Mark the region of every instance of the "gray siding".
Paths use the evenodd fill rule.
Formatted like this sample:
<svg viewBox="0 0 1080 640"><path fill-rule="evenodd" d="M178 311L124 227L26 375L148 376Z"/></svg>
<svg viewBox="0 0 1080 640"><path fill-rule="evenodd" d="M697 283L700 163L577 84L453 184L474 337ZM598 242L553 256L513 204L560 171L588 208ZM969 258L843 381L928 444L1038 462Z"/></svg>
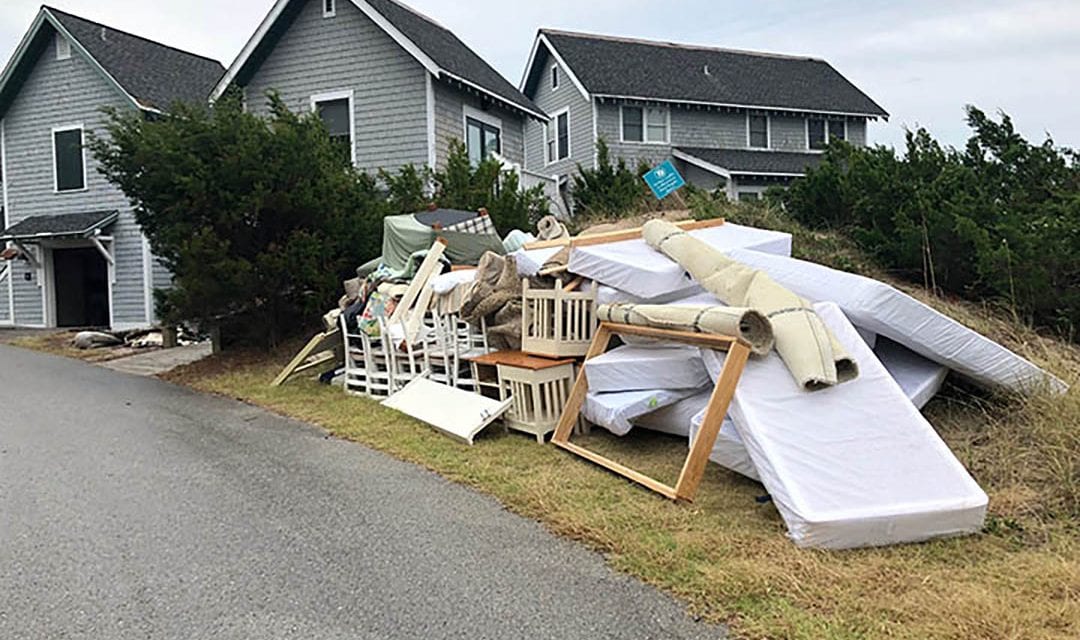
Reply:
<svg viewBox="0 0 1080 640"><path fill-rule="evenodd" d="M849 119L847 125L847 140L854 145L859 146L867 146L867 123L866 119L854 120Z"/></svg>
<svg viewBox="0 0 1080 640"><path fill-rule="evenodd" d="M502 139L502 155L512 162L522 164L525 159L524 136L524 117L497 106L489 106L486 111L482 108L483 102L479 95L459 89L444 82L433 81L435 100L436 166L440 169L444 167L447 159L451 140L463 141L465 134L465 106L482 112L487 117L496 119L501 123Z"/></svg>
<svg viewBox="0 0 1080 640"><path fill-rule="evenodd" d="M246 86L247 106L255 113L268 114L266 94L271 89L278 91L287 105L298 113L310 112L311 95L342 90L354 90L355 139L357 167L370 171L382 168L392 171L406 164L426 165L428 161L426 69L350 2L337 2L336 17L323 18L319 0L309 0Z"/></svg>
<svg viewBox="0 0 1080 640"><path fill-rule="evenodd" d="M779 115L773 114L770 118L770 144L773 149L789 151L807 151L806 126L805 118L793 116Z"/></svg>
<svg viewBox="0 0 1080 640"><path fill-rule="evenodd" d="M70 59L58 62L49 47L35 65L4 118L8 185L9 221L13 224L29 216L115 209L121 210L121 219L109 230L115 241L116 272L112 303L114 324L141 324L145 322L141 237L126 197L99 174L91 154L87 152L86 191L54 194L52 147L52 128L83 123L85 134L103 129L104 117L100 110L104 106L129 107L129 103L75 49ZM14 285L16 304L16 324L39 325L44 323L43 294L37 273L23 262L15 262ZM24 279L27 272L31 273L31 282Z"/></svg>
<svg viewBox="0 0 1080 640"><path fill-rule="evenodd" d="M549 117L569 107L570 157L547 165L545 154L544 125L531 119L526 124L526 139L525 143L527 155L526 169L545 175L565 175L575 172L578 164L588 167L593 166L595 158L595 142L593 136L593 114L592 103L584 97L570 79L566 69L561 69L559 87L553 91L551 84L551 69L557 62L549 55L542 76L537 86L536 94L530 97ZM550 126L555 127L554 119Z"/></svg>

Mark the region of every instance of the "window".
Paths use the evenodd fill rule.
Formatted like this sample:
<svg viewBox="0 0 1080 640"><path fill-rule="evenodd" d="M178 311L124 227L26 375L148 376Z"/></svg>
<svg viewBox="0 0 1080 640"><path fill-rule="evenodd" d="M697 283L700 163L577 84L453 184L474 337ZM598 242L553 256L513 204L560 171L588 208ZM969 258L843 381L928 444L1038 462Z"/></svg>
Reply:
<svg viewBox="0 0 1080 640"><path fill-rule="evenodd" d="M560 80L559 75L559 69L557 65L552 67L552 71L551 82L552 90L558 89Z"/></svg>
<svg viewBox="0 0 1080 640"><path fill-rule="evenodd" d="M649 108L625 106L621 108L622 128L622 142L643 142L655 144L661 144L669 142L669 111L665 108Z"/></svg>
<svg viewBox="0 0 1080 640"><path fill-rule="evenodd" d="M846 140L846 123L842 120L828 120L828 129L829 141L838 140Z"/></svg>
<svg viewBox="0 0 1080 640"><path fill-rule="evenodd" d="M500 128L490 123L466 116L466 141L470 163L476 165L494 153L501 153L501 132Z"/></svg>
<svg viewBox="0 0 1080 640"><path fill-rule="evenodd" d="M71 58L71 43L67 38L57 33L55 44L56 60L66 60Z"/></svg>
<svg viewBox="0 0 1080 640"><path fill-rule="evenodd" d="M323 0L323 18L334 17L336 14L336 0Z"/></svg>
<svg viewBox="0 0 1080 640"><path fill-rule="evenodd" d="M807 123L808 145L810 149L823 149L827 144L826 136L825 121L821 119L808 119Z"/></svg>
<svg viewBox="0 0 1080 640"><path fill-rule="evenodd" d="M352 97L351 91L333 94L327 94L323 96L316 96L312 98L313 108L323 122L331 138L339 149L343 162L355 163L355 147L353 137L353 120Z"/></svg>
<svg viewBox="0 0 1080 640"><path fill-rule="evenodd" d="M548 164L567 159L570 155L569 110L565 109L555 115L552 121L544 125L545 147L545 157Z"/></svg>
<svg viewBox="0 0 1080 640"><path fill-rule="evenodd" d="M557 159L562 160L567 159L570 155L569 120L569 112L567 111L560 114L556 117L557 149Z"/></svg>
<svg viewBox="0 0 1080 640"><path fill-rule="evenodd" d="M823 149L830 142L836 140L846 140L846 122L843 120L827 120L815 118L807 120L808 145L810 149Z"/></svg>
<svg viewBox="0 0 1080 640"><path fill-rule="evenodd" d="M769 148L769 133L768 129L769 121L767 116L761 115L748 115L748 146L752 148Z"/></svg>
<svg viewBox="0 0 1080 640"><path fill-rule="evenodd" d="M54 173L55 187L56 192L79 191L86 188L85 177L85 151L83 145L83 130L81 125L74 127L57 129L53 130Z"/></svg>

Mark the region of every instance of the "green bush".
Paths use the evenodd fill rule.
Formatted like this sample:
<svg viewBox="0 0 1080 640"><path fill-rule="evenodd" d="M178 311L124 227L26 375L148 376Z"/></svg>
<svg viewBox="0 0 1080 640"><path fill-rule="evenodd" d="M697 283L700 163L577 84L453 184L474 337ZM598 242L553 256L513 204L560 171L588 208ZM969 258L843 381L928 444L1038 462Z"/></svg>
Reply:
<svg viewBox="0 0 1080 640"><path fill-rule="evenodd" d="M962 150L942 146L923 129L908 132L902 156L886 147L860 148L838 143L827 150L822 164L778 197L793 217L810 226L842 230L888 270L933 289L973 298L998 300L1035 325L1072 333L1080 318L1080 173L1074 151L1056 148L1051 139L1034 146L1016 132L1007 114L997 123L975 107L967 107L967 120L974 133Z"/></svg>
<svg viewBox="0 0 1080 640"><path fill-rule="evenodd" d="M105 176L122 190L135 205L135 216L154 252L173 275L173 287L155 292L159 317L167 323L192 323L208 329L220 328L226 341L272 345L311 326L340 295L340 282L355 276L355 267L381 255L384 216L423 211L432 200L443 206L475 211L486 207L501 233L515 227L526 229L548 209L541 189L519 190L516 174L503 174L493 159L471 167L463 144L454 143L445 172L431 176L429 169L406 166L395 173L379 172L378 178L355 170L316 115L294 115L275 94L269 96L271 116L264 118L245 112L234 95L221 100L211 109L178 105L171 113L151 120L126 112L108 111L107 135L89 142Z"/></svg>
<svg viewBox="0 0 1080 640"><path fill-rule="evenodd" d="M590 216L619 216L630 215L647 210L655 205L656 200L650 193L642 177L648 171L648 167L642 164L636 172L629 169L625 161L620 158L614 164L611 159L609 147L602 138L597 143L597 160L596 169L578 165L578 174L574 176L571 191L575 214Z"/></svg>

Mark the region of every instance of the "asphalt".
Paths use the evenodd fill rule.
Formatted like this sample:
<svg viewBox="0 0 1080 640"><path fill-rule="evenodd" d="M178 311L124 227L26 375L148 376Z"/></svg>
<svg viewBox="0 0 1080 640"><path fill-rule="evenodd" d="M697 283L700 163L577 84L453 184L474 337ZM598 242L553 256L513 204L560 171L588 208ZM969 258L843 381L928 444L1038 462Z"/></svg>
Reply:
<svg viewBox="0 0 1080 640"><path fill-rule="evenodd" d="M677 602L638 581L610 570L600 556L501 509L495 501L361 446L329 438L323 431L237 402L202 395L169 384L64 359L0 346L0 638L302 638L306 639L365 638L718 638L724 630L692 621Z"/></svg>

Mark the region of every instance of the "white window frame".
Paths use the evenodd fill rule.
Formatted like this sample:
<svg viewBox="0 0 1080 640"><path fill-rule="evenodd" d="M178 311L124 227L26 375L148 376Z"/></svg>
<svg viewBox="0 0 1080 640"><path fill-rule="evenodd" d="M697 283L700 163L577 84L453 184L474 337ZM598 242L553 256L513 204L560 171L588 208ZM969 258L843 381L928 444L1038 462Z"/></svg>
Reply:
<svg viewBox="0 0 1080 640"><path fill-rule="evenodd" d="M841 118L825 116L809 116L804 119L805 129L805 133L806 149L813 153L823 153L825 149L815 149L811 147L809 132L809 124L810 120L821 120L824 124L824 129L825 141L826 147L831 141L831 136L829 132L829 122L838 120L844 122L844 140L848 141L849 130L847 118Z"/></svg>
<svg viewBox="0 0 1080 640"><path fill-rule="evenodd" d="M468 151L468 120L472 119L496 128L499 131L500 155L505 145L505 133L501 119L488 112L483 111L467 105L463 105L462 126L462 130L463 134L462 139L466 146L466 151Z"/></svg>
<svg viewBox="0 0 1080 640"><path fill-rule="evenodd" d="M59 33L56 33L55 38L55 57L57 61L61 61L70 59L72 54L71 49L71 42L64 36Z"/></svg>
<svg viewBox="0 0 1080 640"><path fill-rule="evenodd" d="M551 68L551 88L553 92L559 89L561 82L559 66L556 62Z"/></svg>
<svg viewBox="0 0 1080 640"><path fill-rule="evenodd" d="M322 4L322 14L324 18L331 18L336 16L336 0L321 0ZM329 10L327 9L327 5L328 1L330 6Z"/></svg>
<svg viewBox="0 0 1080 640"><path fill-rule="evenodd" d="M549 165L560 162L569 161L573 159L572 130L572 120L569 107L564 107L558 111L550 114L551 119L549 123L545 124L545 130L544 143L546 164ZM558 120L561 115L565 115L567 119L567 157L559 159L559 145ZM549 134L554 136L553 140L554 144L553 153L552 148L548 143L548 136Z"/></svg>
<svg viewBox="0 0 1080 640"><path fill-rule="evenodd" d="M753 150L767 150L772 148L771 129L771 117L767 114L753 114L746 112L746 148ZM764 117L766 126L766 143L764 147L758 147L752 146L751 136L750 121L751 117Z"/></svg>
<svg viewBox="0 0 1080 640"><path fill-rule="evenodd" d="M350 89L348 90L336 90L312 95L310 99L310 105L311 113L318 117L317 103L344 99L348 99L350 148L351 153L350 156L353 166L356 166L357 160L357 145L355 123L355 114L354 91Z"/></svg>
<svg viewBox="0 0 1080 640"><path fill-rule="evenodd" d="M660 107L652 107L645 105L620 105L619 114L619 131L620 143L625 144L634 144L658 146L665 146L671 144L671 108L667 105ZM624 115L624 110L628 108L642 109L642 141L625 140ZM648 138L649 118L648 114L650 108L655 109L663 109L665 113L665 139L662 141L650 141Z"/></svg>
<svg viewBox="0 0 1080 640"><path fill-rule="evenodd" d="M54 194L60 194L81 193L89 190L88 181L86 146L86 141L85 128L83 123L53 127L51 131L50 141L54 182ZM82 143L81 148L81 154L83 174L83 187L79 189L71 189L59 190L56 149L56 134L75 130L80 131Z"/></svg>

